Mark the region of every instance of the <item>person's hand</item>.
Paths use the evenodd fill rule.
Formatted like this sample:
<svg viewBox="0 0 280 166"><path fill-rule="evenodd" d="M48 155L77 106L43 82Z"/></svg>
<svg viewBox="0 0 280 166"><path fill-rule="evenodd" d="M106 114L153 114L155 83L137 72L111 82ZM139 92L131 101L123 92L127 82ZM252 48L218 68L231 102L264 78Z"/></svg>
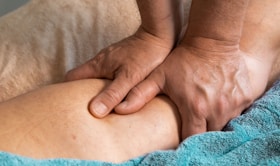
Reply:
<svg viewBox="0 0 280 166"><path fill-rule="evenodd" d="M181 44L166 58L165 62L152 72L150 76L131 90L125 101L116 107L116 111L123 114L133 112L141 107L159 93L163 93L169 96L173 102L177 105L182 119L182 139L192 135L208 131L220 130L225 126L228 121L237 116L246 108L264 91L266 78L264 77L263 81L256 76L261 73L255 71L249 71L247 66L250 62L250 70L258 68L256 65L261 64L254 60L238 49L230 49L226 48L224 52L222 47L213 47L209 46L204 48L218 48L218 50L213 50L199 49L195 47L191 47L186 44Z"/></svg>
<svg viewBox="0 0 280 166"><path fill-rule="evenodd" d="M173 46L173 41L167 41L153 35L140 28L136 34L125 39L104 49L99 53L95 57L79 67L69 72L66 76L66 81L89 78L105 78L113 80L113 82L97 96L91 101L89 108L90 112L95 116L101 118L107 115L116 105L120 103L130 90L133 87L149 75L151 71L161 64L166 57L170 52Z"/></svg>

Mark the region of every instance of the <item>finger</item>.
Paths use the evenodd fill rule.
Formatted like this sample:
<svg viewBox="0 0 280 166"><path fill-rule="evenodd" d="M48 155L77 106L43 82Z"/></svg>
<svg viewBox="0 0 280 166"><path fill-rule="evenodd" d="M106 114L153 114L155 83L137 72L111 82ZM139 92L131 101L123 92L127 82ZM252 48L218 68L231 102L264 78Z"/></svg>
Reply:
<svg viewBox="0 0 280 166"><path fill-rule="evenodd" d="M182 125L182 140L193 135L203 133L207 131L207 122L205 118L201 117L198 116L189 111L185 110L184 108L189 108L184 106L185 107L181 107L182 108L180 112L181 113ZM179 111L180 109L180 107L179 106Z"/></svg>
<svg viewBox="0 0 280 166"><path fill-rule="evenodd" d="M224 128L228 121L230 121L230 119L228 120L223 120L222 122L221 118L218 122L216 122L212 120L213 121L208 121L207 126L207 131L220 131Z"/></svg>
<svg viewBox="0 0 280 166"><path fill-rule="evenodd" d="M135 87L131 89L131 90L126 98L126 100L120 104L115 108L115 112L119 113L120 114L127 114L136 112L140 109L148 102L154 98L161 90L157 82L152 77L148 77L148 78L139 84Z"/></svg>
<svg viewBox="0 0 280 166"><path fill-rule="evenodd" d="M182 140L183 140L191 136L202 133L207 132L207 127L206 127L207 125L206 120L197 120L192 122L190 121L183 121L182 124Z"/></svg>
<svg viewBox="0 0 280 166"><path fill-rule="evenodd" d="M67 81L71 81L80 79L93 78L98 78L102 77L101 69L102 67L100 62L101 57L102 56L98 55L97 56L90 60L78 67L74 69L69 71L66 75L65 80Z"/></svg>
<svg viewBox="0 0 280 166"><path fill-rule="evenodd" d="M119 76L106 88L90 102L89 107L90 112L96 117L100 118L104 117L112 111L114 107L122 101L132 87L135 86L136 83L134 83L126 79L121 76Z"/></svg>
<svg viewBox="0 0 280 166"><path fill-rule="evenodd" d="M207 117L207 130L210 131L221 131L226 125L229 121L240 115L240 108L235 109L237 110L231 110L231 112L229 113L221 113L213 117L211 116ZM230 110L229 108L226 110Z"/></svg>

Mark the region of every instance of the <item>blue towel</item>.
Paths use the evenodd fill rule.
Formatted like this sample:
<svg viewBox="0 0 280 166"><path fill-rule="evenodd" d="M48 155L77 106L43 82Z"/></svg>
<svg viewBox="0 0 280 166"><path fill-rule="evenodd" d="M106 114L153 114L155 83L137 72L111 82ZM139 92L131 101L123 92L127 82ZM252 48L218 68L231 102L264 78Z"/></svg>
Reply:
<svg viewBox="0 0 280 166"><path fill-rule="evenodd" d="M280 79L274 85L263 97L258 100L241 116L233 120L226 126L224 131L216 132L210 132L188 138L181 143L177 150L157 151L138 158L132 159L119 165L127 166L138 165L180 165L184 166L189 165L253 165L280 165ZM100 165L105 166L114 164L95 161L91 161L67 159L39 160L36 160L15 155L3 152L0 152L0 165L73 165L80 165L93 166Z"/></svg>

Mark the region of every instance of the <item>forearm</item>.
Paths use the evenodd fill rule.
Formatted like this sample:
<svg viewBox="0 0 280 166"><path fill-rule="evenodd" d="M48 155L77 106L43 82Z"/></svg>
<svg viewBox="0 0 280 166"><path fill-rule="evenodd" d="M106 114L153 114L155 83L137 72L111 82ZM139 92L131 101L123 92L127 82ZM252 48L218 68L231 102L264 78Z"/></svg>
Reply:
<svg viewBox="0 0 280 166"><path fill-rule="evenodd" d="M206 39L214 40L216 44L220 44L228 46L235 46L239 44L242 32L243 24L249 0L207 0L209 1L201 0L193 0L190 13L189 24L185 38L189 40L198 39ZM194 42L195 46L199 43ZM213 49L218 49L217 47Z"/></svg>
<svg viewBox="0 0 280 166"><path fill-rule="evenodd" d="M151 34L164 40L169 42L172 46L176 43L179 37L182 28L183 22L183 5L181 0L137 0L138 7L140 12L142 22L140 28L141 28Z"/></svg>
<svg viewBox="0 0 280 166"><path fill-rule="evenodd" d="M278 10L280 6L280 1L276 0L268 0L264 1L250 1L244 23L241 41L240 44L240 49L250 53L250 58L254 58L257 64L251 64L247 66L250 68L254 68L259 69L255 71L258 79L254 82L261 82L268 79L268 87L270 87L274 81L279 78L280 72L280 58L279 54L280 50L280 33L279 29L280 23L280 11Z"/></svg>

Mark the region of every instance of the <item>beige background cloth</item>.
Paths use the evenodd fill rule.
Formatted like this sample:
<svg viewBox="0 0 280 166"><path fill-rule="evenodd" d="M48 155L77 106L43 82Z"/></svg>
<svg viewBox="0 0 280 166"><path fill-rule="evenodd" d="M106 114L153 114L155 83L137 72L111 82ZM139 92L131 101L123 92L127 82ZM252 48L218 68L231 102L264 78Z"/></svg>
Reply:
<svg viewBox="0 0 280 166"><path fill-rule="evenodd" d="M136 2L136 0L57 0L30 0L27 4L12 12L0 18L0 101L3 101L41 86L62 81L64 76L67 71L91 58L103 48L132 34L136 31L140 23L140 18Z"/></svg>

